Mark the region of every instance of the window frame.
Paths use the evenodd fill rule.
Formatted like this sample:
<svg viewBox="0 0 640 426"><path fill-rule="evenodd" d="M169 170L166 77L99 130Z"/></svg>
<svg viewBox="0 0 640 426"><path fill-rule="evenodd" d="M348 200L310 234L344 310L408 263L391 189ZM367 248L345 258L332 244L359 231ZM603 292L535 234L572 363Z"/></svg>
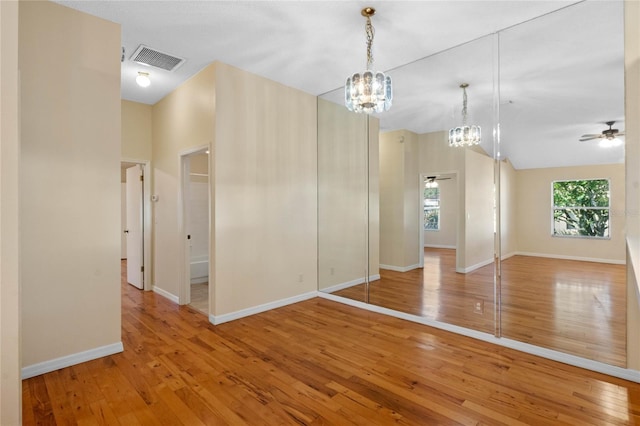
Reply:
<svg viewBox="0 0 640 426"><path fill-rule="evenodd" d="M611 204L612 198L611 178L575 178L573 179L559 179L551 181L551 189L550 193L551 203L550 215L551 219L551 237L556 238L588 239L601 240L611 240L612 217L611 214L612 208ZM570 209L593 210L606 210L608 213L608 217L607 236L576 235L564 234L557 234L555 231L555 211L560 209ZM554 189L555 183L562 182L576 182L579 181L606 181L608 188L608 207L578 206L565 206L559 207L555 205L555 196Z"/></svg>
<svg viewBox="0 0 640 426"><path fill-rule="evenodd" d="M437 193L438 197L437 199L438 203L438 207L427 207L425 204L426 197L425 199L424 193L426 188L423 187L422 195L423 213L423 231L434 232L440 232L442 225L441 219L442 221L441 208L441 192L439 184L438 186L431 189L437 189ZM437 210L437 215L438 219L437 223L438 227L434 229L434 228L427 229L426 227L425 214L427 209L432 210Z"/></svg>

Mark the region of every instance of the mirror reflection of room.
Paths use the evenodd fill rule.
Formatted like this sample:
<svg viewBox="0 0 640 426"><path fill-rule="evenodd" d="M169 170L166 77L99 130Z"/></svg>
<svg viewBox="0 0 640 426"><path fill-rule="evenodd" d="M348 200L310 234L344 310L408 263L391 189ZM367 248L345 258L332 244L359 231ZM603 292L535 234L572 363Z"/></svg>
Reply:
<svg viewBox="0 0 640 426"><path fill-rule="evenodd" d="M624 231L624 132L622 4L586 1L393 70L394 108L368 118L380 127L379 135L367 134L359 123L360 134L333 129L334 135L322 137L324 121L319 119L320 241L319 251L320 291L420 317L617 366L625 366L626 297ZM323 227L323 212L339 209L323 197L322 182L330 177L323 165L339 168L344 165L342 183L358 180L359 189L353 186L348 227L357 246L345 244L338 232L323 233L337 224ZM449 131L463 122L461 88L464 83L466 120L483 128L481 143L469 147L450 146ZM355 123L356 115L339 112L342 90L335 90L319 101L319 116L341 114L341 123ZM353 267L347 278L329 281L335 262L328 258L341 252L340 261ZM324 195L336 190L341 185L325 181ZM358 158L358 171L347 168ZM355 255L344 257L349 246ZM370 195L358 194L363 187Z"/></svg>
<svg viewBox="0 0 640 426"><path fill-rule="evenodd" d="M502 153L500 167L503 183L500 204L502 211L502 333L504 337L623 367L626 362L625 171L624 156L624 48L621 3L587 2L503 31L500 36L501 142ZM555 41L543 48L549 39Z"/></svg>

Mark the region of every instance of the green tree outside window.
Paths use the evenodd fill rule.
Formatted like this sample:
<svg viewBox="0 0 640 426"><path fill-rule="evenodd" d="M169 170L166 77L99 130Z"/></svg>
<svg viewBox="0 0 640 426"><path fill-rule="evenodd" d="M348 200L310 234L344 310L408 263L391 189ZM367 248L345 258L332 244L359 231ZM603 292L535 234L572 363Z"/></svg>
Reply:
<svg viewBox="0 0 640 426"><path fill-rule="evenodd" d="M424 188L424 230L438 231L440 228L440 192L438 187L433 188Z"/></svg>
<svg viewBox="0 0 640 426"><path fill-rule="evenodd" d="M558 181L553 182L553 235L558 236L603 238L609 238L610 196L608 179L591 179L587 180L580 180Z"/></svg>

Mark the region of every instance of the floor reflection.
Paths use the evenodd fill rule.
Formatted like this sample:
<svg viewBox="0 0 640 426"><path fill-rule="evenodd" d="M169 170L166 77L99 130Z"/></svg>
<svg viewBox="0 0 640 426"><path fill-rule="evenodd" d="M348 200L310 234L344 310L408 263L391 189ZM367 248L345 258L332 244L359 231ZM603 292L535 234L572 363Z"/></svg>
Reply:
<svg viewBox="0 0 640 426"><path fill-rule="evenodd" d="M618 366L626 365L626 266L618 265L524 256L514 256L502 262L502 332L505 337ZM370 283L370 303L391 309L493 334L494 330L494 302L493 298L494 268L491 264L467 274L455 273L455 250L425 248L425 267L404 273L382 270L381 279ZM340 296L358 300L362 299L364 285L358 285L333 293Z"/></svg>
<svg viewBox="0 0 640 426"><path fill-rule="evenodd" d="M386 270L380 270L381 279L370 283L370 303L391 309L493 334L494 330L493 275L493 265L489 265L467 274L459 274L455 272L455 250L425 248L424 269L416 269L405 273ZM362 286L355 286L333 293L340 296L358 300L362 293ZM481 310L475 309L480 302Z"/></svg>

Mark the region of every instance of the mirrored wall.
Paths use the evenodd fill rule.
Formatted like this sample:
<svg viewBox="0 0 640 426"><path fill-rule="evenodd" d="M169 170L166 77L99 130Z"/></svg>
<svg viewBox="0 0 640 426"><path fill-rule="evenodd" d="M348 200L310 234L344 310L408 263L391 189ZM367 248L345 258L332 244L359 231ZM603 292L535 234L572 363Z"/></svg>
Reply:
<svg viewBox="0 0 640 426"><path fill-rule="evenodd" d="M625 340L624 143L624 137L611 138L606 129L624 130L624 58L622 2L583 2L390 71L394 84L394 104L388 112L372 116L353 114L343 106L343 88L321 96L318 107L319 235L319 290L341 297L618 366L625 366ZM467 85L467 123L482 126L482 144L470 147L449 147L448 130L462 123L463 83Z"/></svg>

